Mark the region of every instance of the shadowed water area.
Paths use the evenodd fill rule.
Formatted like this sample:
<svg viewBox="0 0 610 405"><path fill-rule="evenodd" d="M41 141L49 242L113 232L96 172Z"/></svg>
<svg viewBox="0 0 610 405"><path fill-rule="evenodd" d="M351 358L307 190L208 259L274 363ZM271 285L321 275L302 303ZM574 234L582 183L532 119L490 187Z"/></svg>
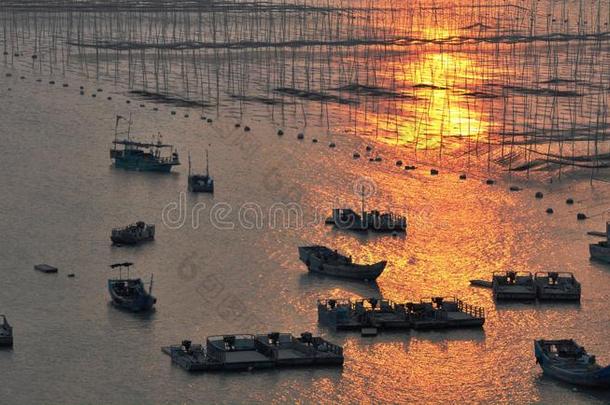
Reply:
<svg viewBox="0 0 610 405"><path fill-rule="evenodd" d="M0 204L4 234L0 248L0 307L15 329L15 348L0 351L0 395L3 403L233 403L238 402L539 403L608 404L609 391L576 389L543 376L532 351L534 338L575 338L604 365L610 363L610 267L589 260L588 244L598 240L585 232L606 229L610 151L608 139L608 2L517 2L349 1L330 0L314 2L111 2L4 2L0 7L0 137L3 147ZM344 346L345 367L191 375L171 363L160 347L216 334L308 330ZM435 332L385 332L372 339L355 333L337 333L317 324L316 299L372 296L402 301L434 296L455 296L487 310L484 329ZM572 271L582 284L581 304L495 304L489 290L470 287L469 280L505 270ZM179 151L182 163L167 176L114 169L109 158L116 116L132 117L131 136L144 142L159 134ZM388 267L375 284L312 276L298 258L297 246L322 243L365 263L388 259ZM333 206L359 208L364 188L366 209L391 210L409 217L406 236L345 233L322 224ZM114 275L109 263L134 261L133 275L154 280L155 313L135 316L110 306L106 280ZM110 229L139 220L157 224L156 241L133 248L110 246ZM214 195L187 194L187 157L190 152L194 170L204 171L206 147L215 187ZM32 270L38 262L56 265L60 273L51 276ZM579 211L590 219L576 221Z"/></svg>

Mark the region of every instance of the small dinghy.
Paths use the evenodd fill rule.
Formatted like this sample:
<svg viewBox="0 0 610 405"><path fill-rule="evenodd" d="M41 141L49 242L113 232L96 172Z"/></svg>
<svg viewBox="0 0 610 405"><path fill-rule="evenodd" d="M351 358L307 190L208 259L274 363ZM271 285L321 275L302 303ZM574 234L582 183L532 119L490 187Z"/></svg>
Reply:
<svg viewBox="0 0 610 405"><path fill-rule="evenodd" d="M139 221L134 224L131 224L123 228L116 228L111 231L111 239L114 244L121 245L135 245L141 242L154 240L155 232L155 225L145 223L141 221Z"/></svg>
<svg viewBox="0 0 610 405"><path fill-rule="evenodd" d="M5 315L0 315L2 322L0 325L0 347L13 347L13 328L8 322Z"/></svg>
<svg viewBox="0 0 610 405"><path fill-rule="evenodd" d="M120 308L135 312L147 311L151 309L156 302L156 298L151 295L152 291L153 281L152 275L148 291L146 291L144 284L141 279L129 279L129 268L134 264L129 262L124 263L117 263L110 266L112 269L119 268L120 273L118 278L108 280L108 288L113 304ZM122 268L127 266L127 278L122 278Z"/></svg>
<svg viewBox="0 0 610 405"><path fill-rule="evenodd" d="M534 344L536 361L541 367L544 374L565 382L573 384L591 387L610 387L610 366L602 367L596 363L595 356L587 354L584 347L580 346L572 339L564 340L536 340Z"/></svg>
<svg viewBox="0 0 610 405"><path fill-rule="evenodd" d="M209 174L208 156L208 152L206 148L206 170L205 174L191 174L191 159L189 153L189 162L188 183L188 187L189 191L199 193L201 192L206 193L214 193L214 180Z"/></svg>
<svg viewBox="0 0 610 405"><path fill-rule="evenodd" d="M340 277L363 280L376 280L383 271L387 263L386 261L382 261L372 264L366 265L353 263L352 258L342 255L335 250L332 250L324 246L319 246L305 246L299 247L299 257L307 266L309 271L326 275Z"/></svg>

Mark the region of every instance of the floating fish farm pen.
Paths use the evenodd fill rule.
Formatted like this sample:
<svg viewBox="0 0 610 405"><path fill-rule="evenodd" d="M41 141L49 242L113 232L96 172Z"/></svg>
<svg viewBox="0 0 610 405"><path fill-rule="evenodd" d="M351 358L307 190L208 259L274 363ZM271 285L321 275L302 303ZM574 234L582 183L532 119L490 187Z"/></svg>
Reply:
<svg viewBox="0 0 610 405"><path fill-rule="evenodd" d="M308 332L302 333L300 337L296 337L291 334L274 332L266 335L225 335L208 337L205 346L194 344L187 340L178 345L163 347L162 351L171 357L173 362L188 371L214 371L247 370L281 367L342 365L344 360L342 347L329 342Z"/></svg>
<svg viewBox="0 0 610 405"><path fill-rule="evenodd" d="M581 285L576 279L572 273L568 272L539 272L535 274L535 281L538 300L574 301L580 301L581 295Z"/></svg>
<svg viewBox="0 0 610 405"><path fill-rule="evenodd" d="M389 300L365 299L356 300L342 299L326 299L318 301L318 323L334 328L336 330L356 330L365 328L390 329L415 329L419 330L434 329L444 329L466 327L482 327L485 321L484 308L470 305L456 298L434 297L417 302L395 303Z"/></svg>
<svg viewBox="0 0 610 405"><path fill-rule="evenodd" d="M493 295L496 300L521 300L532 301L536 299L536 288L532 274L529 272L523 272L509 271L507 272L494 272L492 279L492 287Z"/></svg>

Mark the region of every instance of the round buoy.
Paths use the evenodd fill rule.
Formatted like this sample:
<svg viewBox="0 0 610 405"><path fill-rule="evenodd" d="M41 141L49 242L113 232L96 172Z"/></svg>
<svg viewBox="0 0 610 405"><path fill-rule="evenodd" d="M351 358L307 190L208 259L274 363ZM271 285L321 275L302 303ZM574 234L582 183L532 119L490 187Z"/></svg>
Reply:
<svg viewBox="0 0 610 405"><path fill-rule="evenodd" d="M332 141L329 145L330 148L335 148L336 146L337 145L333 142Z"/></svg>
<svg viewBox="0 0 610 405"><path fill-rule="evenodd" d="M207 121L207 123L211 123L214 121L210 118L208 118Z"/></svg>
<svg viewBox="0 0 610 405"><path fill-rule="evenodd" d="M371 151L372 149L372 147L367 145L366 147L366 151Z"/></svg>
<svg viewBox="0 0 610 405"><path fill-rule="evenodd" d="M176 115L176 111L171 111L170 114L172 115Z"/></svg>
<svg viewBox="0 0 610 405"><path fill-rule="evenodd" d="M248 126L245 126L244 129L245 132L250 132L251 130L252 129Z"/></svg>
<svg viewBox="0 0 610 405"><path fill-rule="evenodd" d="M184 114L184 118L189 118L189 114Z"/></svg>
<svg viewBox="0 0 610 405"><path fill-rule="evenodd" d="M75 274L74 273L70 273L66 276L69 278L74 278L75 276Z"/></svg>
<svg viewBox="0 0 610 405"><path fill-rule="evenodd" d="M21 76L20 79L23 80L25 79L25 76Z"/></svg>
<svg viewBox="0 0 610 405"><path fill-rule="evenodd" d="M32 55L32 59L37 59L37 55L33 54L35 55Z"/></svg>
<svg viewBox="0 0 610 405"><path fill-rule="evenodd" d="M39 78L40 79L36 79L36 82L40 82L43 80Z"/></svg>
<svg viewBox="0 0 610 405"><path fill-rule="evenodd" d="M396 161L396 166L400 166L398 167L402 166L403 162L401 160L397 160L399 161Z"/></svg>
<svg viewBox="0 0 610 405"><path fill-rule="evenodd" d="M439 173L437 169L431 169L430 172L431 175L438 175L438 173Z"/></svg>
<svg viewBox="0 0 610 405"><path fill-rule="evenodd" d="M304 135L303 133L299 133L297 136L297 139L301 140L304 139Z"/></svg>
<svg viewBox="0 0 610 405"><path fill-rule="evenodd" d="M237 123L235 124L235 128L240 128L241 124Z"/></svg>
<svg viewBox="0 0 610 405"><path fill-rule="evenodd" d="M543 193L539 191L540 192L536 192L535 194L535 198L541 199L542 197L543 199Z"/></svg>
<svg viewBox="0 0 610 405"><path fill-rule="evenodd" d="M459 179L461 180L465 180L467 178L466 174L460 174Z"/></svg>
<svg viewBox="0 0 610 405"><path fill-rule="evenodd" d="M55 83L55 81L49 81L50 86L51 85L54 85Z"/></svg>
<svg viewBox="0 0 610 405"><path fill-rule="evenodd" d="M98 88L97 91L99 92L103 92L103 89L102 88Z"/></svg>
<svg viewBox="0 0 610 405"><path fill-rule="evenodd" d="M206 120L206 117L204 116L199 117L202 119L200 120Z"/></svg>
<svg viewBox="0 0 610 405"><path fill-rule="evenodd" d="M70 86L66 83L65 82L62 86L65 88L69 87Z"/></svg>
<svg viewBox="0 0 610 405"><path fill-rule="evenodd" d="M126 100L126 104L130 104L132 102L130 100Z"/></svg>
<svg viewBox="0 0 610 405"><path fill-rule="evenodd" d="M566 204L571 205L575 202L574 201L572 198L568 198L566 201Z"/></svg>
<svg viewBox="0 0 610 405"><path fill-rule="evenodd" d="M547 214L553 214L554 212L555 211L551 208L547 208L546 211Z"/></svg>
<svg viewBox="0 0 610 405"><path fill-rule="evenodd" d="M6 73L5 77L6 75L6 77L10 77L13 75L10 73Z"/></svg>
<svg viewBox="0 0 610 405"><path fill-rule="evenodd" d="M587 219L587 216L583 213L578 213L577 216L577 220L583 220Z"/></svg>
<svg viewBox="0 0 610 405"><path fill-rule="evenodd" d="M486 182L487 185L492 185L496 182L492 179L487 179Z"/></svg>
<svg viewBox="0 0 610 405"><path fill-rule="evenodd" d="M277 135L280 136L284 135L283 129L282 131L281 129L277 131Z"/></svg>
<svg viewBox="0 0 610 405"><path fill-rule="evenodd" d="M318 142L317 138L312 138L312 143L317 143Z"/></svg>
<svg viewBox="0 0 610 405"><path fill-rule="evenodd" d="M80 86L80 90L84 90L84 86Z"/></svg>
<svg viewBox="0 0 610 405"><path fill-rule="evenodd" d="M378 155L375 159L376 162L381 162L382 160L383 159L379 156Z"/></svg>
<svg viewBox="0 0 610 405"><path fill-rule="evenodd" d="M356 152L354 153L353 154L353 158L356 159L360 158L360 154Z"/></svg>
<svg viewBox="0 0 610 405"><path fill-rule="evenodd" d="M15 57L19 57L21 55L19 53L15 53L14 55Z"/></svg>
<svg viewBox="0 0 610 405"><path fill-rule="evenodd" d="M153 107L152 111L153 110L154 111L158 111L158 107Z"/></svg>
<svg viewBox="0 0 610 405"><path fill-rule="evenodd" d="M140 104L139 107L144 108L145 106L145 104Z"/></svg>
<svg viewBox="0 0 610 405"><path fill-rule="evenodd" d="M96 96L95 92L94 94L93 92L92 97L95 98Z"/></svg>
<svg viewBox="0 0 610 405"><path fill-rule="evenodd" d="M112 98L113 97L109 96L108 95L107 100L112 100Z"/></svg>
<svg viewBox="0 0 610 405"><path fill-rule="evenodd" d="M7 56L5 55L8 55L8 53L9 52L5 51L4 50L3 55Z"/></svg>

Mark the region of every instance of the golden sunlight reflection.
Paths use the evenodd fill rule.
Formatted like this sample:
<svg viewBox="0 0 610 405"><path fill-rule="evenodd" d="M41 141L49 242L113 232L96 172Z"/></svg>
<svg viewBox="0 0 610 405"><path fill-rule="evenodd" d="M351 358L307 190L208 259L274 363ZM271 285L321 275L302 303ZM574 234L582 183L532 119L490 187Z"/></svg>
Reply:
<svg viewBox="0 0 610 405"><path fill-rule="evenodd" d="M463 142L455 142L451 140L469 138L480 142L487 133L490 123L485 116L483 103L471 89L480 87L486 76L482 69L464 53L443 53L439 51L422 55L422 61L401 66L389 66L386 72L394 72L395 80L412 95L413 99L405 99L393 108L395 113L389 114L384 111L373 116L369 123L387 135L378 140L391 144L410 145L418 149L434 149L444 147L453 148L463 146Z"/></svg>

